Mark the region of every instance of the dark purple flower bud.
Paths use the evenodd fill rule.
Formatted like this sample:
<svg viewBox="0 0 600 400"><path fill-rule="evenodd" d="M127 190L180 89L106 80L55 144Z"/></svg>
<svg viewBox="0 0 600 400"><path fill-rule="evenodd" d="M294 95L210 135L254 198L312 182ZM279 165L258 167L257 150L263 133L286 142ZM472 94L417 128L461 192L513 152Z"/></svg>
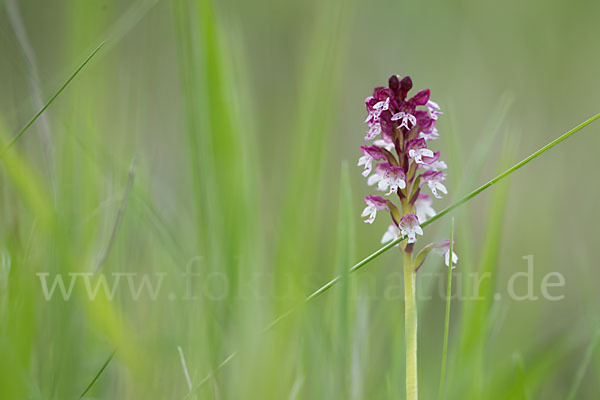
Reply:
<svg viewBox="0 0 600 400"><path fill-rule="evenodd" d="M399 93L400 100L404 101L405 100L408 93L412 88L413 84L411 79L409 76L405 76L400 82L400 86Z"/></svg>
<svg viewBox="0 0 600 400"><path fill-rule="evenodd" d="M393 93L390 89L383 87L376 87L374 90L373 95L372 97L376 99L378 101L383 101L389 98L393 97Z"/></svg>
<svg viewBox="0 0 600 400"><path fill-rule="evenodd" d="M430 95L430 91L429 89L425 89L420 91L408 101L412 103L416 106L421 106L426 105L429 99Z"/></svg>
<svg viewBox="0 0 600 400"><path fill-rule="evenodd" d="M395 93L396 93L399 91L400 87L400 79L398 75L393 75L389 78L388 83L388 85L391 90Z"/></svg>
<svg viewBox="0 0 600 400"><path fill-rule="evenodd" d="M424 110L417 110L414 115L419 126L421 132L430 134L435 127L435 120L429 117L428 113Z"/></svg>

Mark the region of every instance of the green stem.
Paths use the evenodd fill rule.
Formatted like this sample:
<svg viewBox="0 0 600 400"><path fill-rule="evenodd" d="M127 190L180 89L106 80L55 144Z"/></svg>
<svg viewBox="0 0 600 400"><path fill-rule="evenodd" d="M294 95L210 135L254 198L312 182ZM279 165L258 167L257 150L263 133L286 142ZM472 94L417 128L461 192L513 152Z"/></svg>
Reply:
<svg viewBox="0 0 600 400"><path fill-rule="evenodd" d="M439 400L443 399L445 382L447 359L450 317L452 277L452 260L454 236L454 219L452 219L451 226L450 244L449 251L449 257L450 265L448 269L447 287L446 306L444 333L442 356L442 360L438 398Z"/></svg>
<svg viewBox="0 0 600 400"><path fill-rule="evenodd" d="M418 400L417 364L417 322L416 287L415 282L416 274L414 270L412 259L412 253L403 250L404 260L404 276L405 298L405 342L406 364L406 400Z"/></svg>

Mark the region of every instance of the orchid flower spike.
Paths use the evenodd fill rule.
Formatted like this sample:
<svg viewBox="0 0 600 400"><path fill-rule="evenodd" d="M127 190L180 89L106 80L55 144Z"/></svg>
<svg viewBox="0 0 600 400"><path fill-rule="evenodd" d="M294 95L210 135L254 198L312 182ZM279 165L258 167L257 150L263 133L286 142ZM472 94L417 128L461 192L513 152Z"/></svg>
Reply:
<svg viewBox="0 0 600 400"><path fill-rule="evenodd" d="M362 174L367 180L368 186L374 186L388 197L370 196L365 197L366 206L362 215L367 223L374 223L377 211L387 211L392 219L392 223L383 236L382 241L386 242L401 236L407 236L409 243L414 243L418 235L422 235L423 231L420 225L435 215L432 197L440 198L442 194L447 194L447 190L443 182L447 176L441 171L447 168L446 162L440 160L440 152L430 148L432 141L439 139L438 118L442 113L439 105L430 99L430 89L419 90L411 97L409 93L413 87L412 78L395 76L389 78L388 87L380 86L375 88L371 96L367 97L365 101L367 116L365 120L368 129L364 140L371 143L360 147L361 155L358 161L358 166L362 167ZM433 197L421 192L424 186L429 187ZM412 252L412 246L408 250L404 246L402 250ZM395 197L400 205L394 205Z"/></svg>

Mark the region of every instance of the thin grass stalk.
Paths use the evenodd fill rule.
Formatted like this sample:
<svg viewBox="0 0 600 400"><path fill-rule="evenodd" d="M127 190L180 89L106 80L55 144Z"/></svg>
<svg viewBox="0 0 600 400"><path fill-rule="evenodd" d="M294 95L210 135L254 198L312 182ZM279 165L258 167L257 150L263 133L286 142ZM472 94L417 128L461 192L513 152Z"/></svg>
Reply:
<svg viewBox="0 0 600 400"><path fill-rule="evenodd" d="M600 338L600 329L594 335L586 351L585 357L581 363L579 368L577 371L568 395L567 400L574 400L577 398L577 394L582 381L587 370L596 347Z"/></svg>
<svg viewBox="0 0 600 400"><path fill-rule="evenodd" d="M107 359L103 364L100 369L82 393L79 398L79 400L83 399L92 387L102 374L114 356L116 352L116 349L114 349Z"/></svg>
<svg viewBox="0 0 600 400"><path fill-rule="evenodd" d="M448 271L446 301L444 332L442 356L439 391L438 399L442 400L445 390L445 383L447 360L450 317L451 302L452 280L452 260L454 237L454 218L452 218L451 225L450 245L449 249L450 259L450 265Z"/></svg>
<svg viewBox="0 0 600 400"><path fill-rule="evenodd" d="M71 75L66 81L59 89L29 121L9 142L0 154L7 152L34 123L53 102L62 92L77 75L85 66L99 51L105 44L104 40L95 49Z"/></svg>

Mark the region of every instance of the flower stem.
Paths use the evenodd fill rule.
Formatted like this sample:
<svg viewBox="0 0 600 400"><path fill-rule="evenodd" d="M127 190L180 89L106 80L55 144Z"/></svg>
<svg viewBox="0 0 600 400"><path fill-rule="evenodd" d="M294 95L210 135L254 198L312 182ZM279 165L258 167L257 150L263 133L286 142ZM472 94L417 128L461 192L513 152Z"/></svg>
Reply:
<svg viewBox="0 0 600 400"><path fill-rule="evenodd" d="M404 272L405 304L405 342L406 364L406 400L418 400L417 364L417 310L415 290L416 290L415 281L416 274L415 273L412 260L412 253L403 250Z"/></svg>

